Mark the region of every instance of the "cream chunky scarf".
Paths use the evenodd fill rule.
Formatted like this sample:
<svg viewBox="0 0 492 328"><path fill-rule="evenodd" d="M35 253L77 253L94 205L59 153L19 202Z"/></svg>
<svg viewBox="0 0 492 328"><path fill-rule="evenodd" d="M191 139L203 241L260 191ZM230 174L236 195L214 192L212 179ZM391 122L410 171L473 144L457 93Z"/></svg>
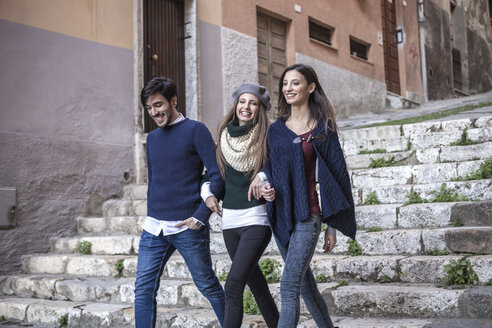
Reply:
<svg viewBox="0 0 492 328"><path fill-rule="evenodd" d="M234 129L238 129L238 127L229 125L229 126L222 130L220 144L222 153L228 165L229 165L236 170L242 172L248 172L254 169L256 162L255 157L251 155L253 150L252 141L257 133L258 124L256 125L244 134L232 137L228 128Z"/></svg>

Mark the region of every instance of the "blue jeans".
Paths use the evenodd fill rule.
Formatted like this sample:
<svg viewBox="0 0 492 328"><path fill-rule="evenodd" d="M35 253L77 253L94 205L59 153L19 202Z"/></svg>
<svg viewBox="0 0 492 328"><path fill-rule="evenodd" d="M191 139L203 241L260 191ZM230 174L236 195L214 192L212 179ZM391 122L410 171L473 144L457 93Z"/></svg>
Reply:
<svg viewBox="0 0 492 328"><path fill-rule="evenodd" d="M222 287L213 270L210 252L210 241L209 228L208 224L198 230L188 229L177 234L163 236L162 233L157 237L145 231L142 231L139 247L137 269L137 275L135 285L135 318L136 328L154 328L156 321L156 295L159 288L161 275L167 262L176 249L182 256L192 276L194 283L200 291L209 301L222 326L224 318L225 295Z"/></svg>
<svg viewBox="0 0 492 328"><path fill-rule="evenodd" d="M281 311L278 326L279 328L296 327L298 323L300 314L300 295L301 295L311 315L319 328L333 328L333 324L329 315L326 303L323 298L317 287L317 283L309 265L314 253L321 229L320 215L311 215L307 220L301 221L297 221L291 234L287 247L283 247L276 239L279 250L284 261L284 267L280 285L281 305Z"/></svg>

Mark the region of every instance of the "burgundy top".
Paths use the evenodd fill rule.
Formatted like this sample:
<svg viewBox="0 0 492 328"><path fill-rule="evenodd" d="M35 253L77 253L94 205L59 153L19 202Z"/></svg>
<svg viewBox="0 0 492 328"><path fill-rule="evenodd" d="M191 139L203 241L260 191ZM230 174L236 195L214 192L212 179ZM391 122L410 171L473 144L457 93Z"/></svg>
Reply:
<svg viewBox="0 0 492 328"><path fill-rule="evenodd" d="M316 189L316 161L317 157L312 143L312 139L308 138L313 134L313 131L309 131L309 132L299 135L302 141L302 145L304 165L307 187L309 209L311 214L321 214L321 210L319 204L318 195Z"/></svg>

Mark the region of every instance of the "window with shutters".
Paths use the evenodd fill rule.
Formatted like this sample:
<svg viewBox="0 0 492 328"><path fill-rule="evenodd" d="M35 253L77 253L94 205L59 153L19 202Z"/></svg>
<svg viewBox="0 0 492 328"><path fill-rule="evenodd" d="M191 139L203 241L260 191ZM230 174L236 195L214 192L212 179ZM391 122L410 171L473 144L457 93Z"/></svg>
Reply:
<svg viewBox="0 0 492 328"><path fill-rule="evenodd" d="M322 43L326 45L332 46L332 38L334 30L334 28L324 24L322 24L310 17L309 20L309 35L310 39Z"/></svg>

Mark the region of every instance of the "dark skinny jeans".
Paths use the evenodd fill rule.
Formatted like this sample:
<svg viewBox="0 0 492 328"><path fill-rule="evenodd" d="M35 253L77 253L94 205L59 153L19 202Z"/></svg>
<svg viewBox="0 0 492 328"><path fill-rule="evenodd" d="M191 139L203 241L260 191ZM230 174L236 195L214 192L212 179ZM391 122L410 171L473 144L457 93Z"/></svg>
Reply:
<svg viewBox="0 0 492 328"><path fill-rule="evenodd" d="M255 225L231 229L227 229L223 231L224 238L227 250L230 256L232 263L225 285L225 293L226 297L225 308L224 328L240 328L243 317L243 295L246 283L248 285L269 328L276 328L279 320L279 313L277 307L269 290L266 280L259 267L258 262L268 244L271 238L272 234L269 226Z"/></svg>

